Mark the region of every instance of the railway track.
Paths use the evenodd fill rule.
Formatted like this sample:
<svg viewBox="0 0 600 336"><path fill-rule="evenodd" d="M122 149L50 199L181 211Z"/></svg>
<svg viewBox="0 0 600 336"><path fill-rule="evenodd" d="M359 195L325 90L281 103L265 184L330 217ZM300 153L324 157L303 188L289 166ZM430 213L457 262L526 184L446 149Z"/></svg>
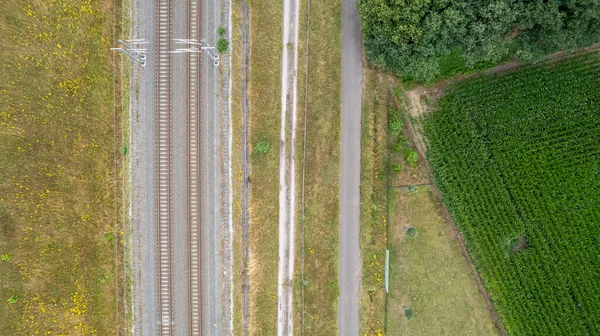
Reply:
<svg viewBox="0 0 600 336"><path fill-rule="evenodd" d="M188 212L189 216L190 286L189 310L190 314L190 335L201 335L202 330L201 301L201 268L200 257L201 253L200 220L200 172L199 159L200 155L199 114L198 90L199 86L199 60L200 54L191 52L188 56L188 148L188 184L189 206ZM188 28L188 38L192 40L199 40L199 25L198 21L199 9L199 0L188 0L189 23Z"/></svg>
<svg viewBox="0 0 600 336"><path fill-rule="evenodd" d="M171 0L157 0L157 53L157 96L157 146L158 150L157 179L158 184L157 203L158 242L159 258L159 303L160 325L159 329L161 335L172 335L172 304L171 265L171 173L170 146L171 140L170 127L170 112L171 108L170 95L171 82L170 77L170 56L169 51L171 40Z"/></svg>
<svg viewBox="0 0 600 336"><path fill-rule="evenodd" d="M157 7L156 44L158 53L157 60L157 150L157 183L158 187L157 198L159 270L159 293L160 335L173 335L173 317L172 247L172 225L177 224L172 221L173 207L171 181L173 168L171 160L171 113L172 109L171 102L171 68L172 64L170 51L172 47L171 24L173 0L156 0ZM202 335L201 296L202 286L201 275L200 187L199 80L199 53L188 53L186 57L187 65L187 135L187 204L186 211L187 217L189 277L188 318L187 316L189 335ZM188 23L187 28L188 40L199 40L199 0L187 0L188 10Z"/></svg>

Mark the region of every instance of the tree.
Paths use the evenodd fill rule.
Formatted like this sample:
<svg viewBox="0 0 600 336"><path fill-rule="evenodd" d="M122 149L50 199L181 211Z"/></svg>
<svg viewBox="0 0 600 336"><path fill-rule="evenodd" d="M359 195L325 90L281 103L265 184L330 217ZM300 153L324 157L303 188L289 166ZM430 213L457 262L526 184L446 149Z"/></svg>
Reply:
<svg viewBox="0 0 600 336"><path fill-rule="evenodd" d="M429 81L447 72L440 68L440 58L459 50L461 66L453 68L453 73L470 71L483 65L490 66L511 58L522 61L531 62L539 60L545 55L563 49L572 49L588 46L600 39L600 2L588 0L396 0L360 0L359 7L366 54L371 63L387 67L403 77L421 81Z"/></svg>

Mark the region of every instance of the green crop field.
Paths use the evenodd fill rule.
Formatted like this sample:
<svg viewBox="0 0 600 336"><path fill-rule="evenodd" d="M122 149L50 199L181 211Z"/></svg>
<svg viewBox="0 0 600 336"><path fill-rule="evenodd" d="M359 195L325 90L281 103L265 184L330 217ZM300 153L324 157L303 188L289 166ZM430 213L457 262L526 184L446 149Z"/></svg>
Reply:
<svg viewBox="0 0 600 336"><path fill-rule="evenodd" d="M429 158L445 202L465 238L476 264L511 335L600 335L600 213L600 62L598 54L592 53L557 63L525 68L505 75L485 76L455 84L438 103L438 109L425 118L425 133L429 142Z"/></svg>

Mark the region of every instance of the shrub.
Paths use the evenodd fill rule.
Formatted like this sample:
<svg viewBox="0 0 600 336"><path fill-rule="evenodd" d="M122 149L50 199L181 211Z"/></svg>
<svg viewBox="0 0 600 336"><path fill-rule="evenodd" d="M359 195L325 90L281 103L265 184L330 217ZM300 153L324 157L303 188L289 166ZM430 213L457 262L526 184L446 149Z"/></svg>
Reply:
<svg viewBox="0 0 600 336"><path fill-rule="evenodd" d="M406 235L412 238L415 238L417 235L417 230L415 228L411 227L410 227L406 229Z"/></svg>
<svg viewBox="0 0 600 336"><path fill-rule="evenodd" d="M222 36L226 33L226 31L225 27L221 26L218 29L218 33L221 37Z"/></svg>
<svg viewBox="0 0 600 336"><path fill-rule="evenodd" d="M408 193L412 194L417 192L418 188L416 185L408 185L407 188Z"/></svg>
<svg viewBox="0 0 600 336"><path fill-rule="evenodd" d="M418 153L415 151L411 150L407 150L406 152L405 150L405 156L406 160L410 165L414 167L417 166L419 160Z"/></svg>
<svg viewBox="0 0 600 336"><path fill-rule="evenodd" d="M119 150L119 152L122 153L120 154L124 156L128 154L128 148L126 147L121 147Z"/></svg>
<svg viewBox="0 0 600 336"><path fill-rule="evenodd" d="M219 53L223 54L227 52L229 43L228 39L224 38L219 38L218 42L217 43L217 49Z"/></svg>
<svg viewBox="0 0 600 336"><path fill-rule="evenodd" d="M260 154L264 154L268 153L269 149L269 143L263 140L260 140L256 145L256 152Z"/></svg>
<svg viewBox="0 0 600 336"><path fill-rule="evenodd" d="M8 298L7 302L10 304L14 304L14 303L18 302L19 298L17 295L12 295L12 296Z"/></svg>
<svg viewBox="0 0 600 336"><path fill-rule="evenodd" d="M392 110L390 117L390 122L389 126L390 136L397 136L401 135L404 127L403 121L400 115L399 111Z"/></svg>
<svg viewBox="0 0 600 336"><path fill-rule="evenodd" d="M404 313L407 319L410 320L414 318L414 314L412 310L412 309L405 308L404 311Z"/></svg>
<svg viewBox="0 0 600 336"><path fill-rule="evenodd" d="M12 257L9 253L6 253L2 255L1 258L2 261L10 261Z"/></svg>

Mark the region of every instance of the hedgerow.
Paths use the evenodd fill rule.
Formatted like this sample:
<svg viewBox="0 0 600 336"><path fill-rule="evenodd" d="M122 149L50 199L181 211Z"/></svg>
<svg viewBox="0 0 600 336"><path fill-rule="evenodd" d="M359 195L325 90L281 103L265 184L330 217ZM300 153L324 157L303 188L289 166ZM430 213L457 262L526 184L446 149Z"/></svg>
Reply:
<svg viewBox="0 0 600 336"><path fill-rule="evenodd" d="M405 78L427 81L443 76L449 76L488 67L511 58L528 62L538 61L546 55L559 50L580 48L599 41L600 31L600 2L584 0L424 0L361 0L359 5L366 55L373 64L385 66Z"/></svg>

